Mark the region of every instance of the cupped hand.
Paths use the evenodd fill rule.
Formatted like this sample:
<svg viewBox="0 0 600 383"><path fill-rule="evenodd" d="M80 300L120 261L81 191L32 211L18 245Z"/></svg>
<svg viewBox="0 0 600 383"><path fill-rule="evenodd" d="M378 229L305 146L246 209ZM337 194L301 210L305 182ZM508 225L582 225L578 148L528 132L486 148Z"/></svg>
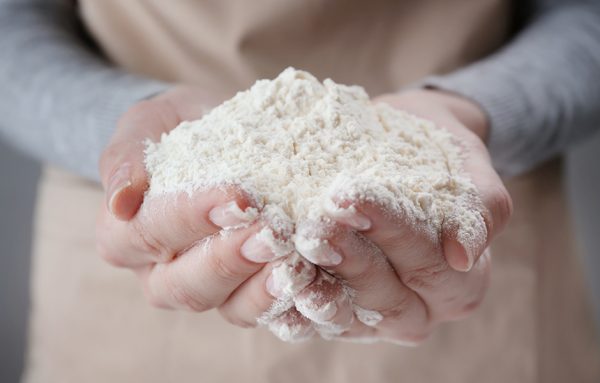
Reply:
<svg viewBox="0 0 600 383"><path fill-rule="evenodd" d="M216 308L232 323L243 326L256 325L256 319L272 305L273 298L265 286L273 266L267 263L275 258L275 253L257 234L271 229L244 193L233 188L196 191L192 194L182 193L144 198L148 180L144 164L145 140L158 141L163 133L175 128L181 121L200 118L203 113L225 99L215 97L191 87L175 87L169 91L135 105L120 119L116 132L102 156L100 167L101 178L106 194L106 204L101 207L97 225L97 245L99 253L111 264L132 269L139 276L148 300L159 307L200 311Z"/></svg>
<svg viewBox="0 0 600 383"><path fill-rule="evenodd" d="M449 130L462 145L466 154L464 166L480 194L482 202L481 212L487 228L487 236L472 248L464 248L449 231L442 234L437 242L423 236L398 217L391 217L379 207L354 201L337 201L340 207L354 213L331 217L339 223L325 232L328 246L318 254L303 252L305 257L321 267L317 269L294 254L274 263L275 253L257 234L269 229L269 223L262 221L246 196L237 189L213 190L143 199L148 182L143 162L144 140L156 140L183 120L199 118L203 112L220 101L192 88L176 88L159 96L134 106L121 120L114 136L101 161L101 175L107 198L98 222L98 247L101 254L112 264L133 269L140 277L148 299L156 306L204 311L216 307L232 323L243 326L254 326L257 318L272 310L274 298L294 295L293 302L267 319L270 329L284 339L295 340L309 337L315 329L325 336L367 339L384 339L407 343L416 343L425 338L439 322L463 317L480 303L486 288L490 266L489 254L484 251L491 240L503 227L511 212L510 198L492 167L485 146L485 118L476 106L458 97L431 91L415 91L383 97L381 101L433 121ZM283 268L303 275L302 284L289 291L278 280L276 271Z"/></svg>
<svg viewBox="0 0 600 383"><path fill-rule="evenodd" d="M473 103L456 95L430 90L414 90L381 97L374 102L386 102L392 106L429 120L448 130L465 153L463 168L476 188L481 201L480 206L473 206L481 213L487 233L472 244L461 244L451 227L443 227L438 238L432 239L401 216L392 216L381 207L373 204L346 200L335 201L337 211L342 208L346 214L331 214L330 218L337 224L327 230L313 233L316 238L325 239L326 244L315 251L299 251L308 259L321 267L321 272L344 282L346 288L329 294L329 299L325 299L309 287L296 298L296 305L307 318L322 324L345 325L347 329L333 335L362 340L381 339L406 344L415 344L425 339L439 323L462 318L470 313L481 303L488 285L491 263L488 245L503 228L512 212L512 201L502 182L492 166L485 144L487 125L485 114ZM323 321L323 313L340 302L345 306L348 297L352 297L354 318L338 315Z"/></svg>

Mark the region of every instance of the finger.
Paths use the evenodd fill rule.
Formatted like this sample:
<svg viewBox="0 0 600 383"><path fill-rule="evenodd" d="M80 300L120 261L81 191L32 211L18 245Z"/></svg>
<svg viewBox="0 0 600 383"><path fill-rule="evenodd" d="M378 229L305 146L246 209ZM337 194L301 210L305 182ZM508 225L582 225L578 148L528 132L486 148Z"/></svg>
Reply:
<svg viewBox="0 0 600 383"><path fill-rule="evenodd" d="M169 195L146 198L138 212L130 221L119 221L105 211L101 212L98 226L98 247L101 255L110 262L119 266L133 267L150 262L166 262L198 241L217 232L223 227L233 227L253 222L258 216L257 210L250 207L248 199L238 190L224 190L212 189L196 192L191 195L185 192Z"/></svg>
<svg viewBox="0 0 600 383"><path fill-rule="evenodd" d="M274 319L267 324L268 329L281 340L294 343L308 340L316 333L312 322L293 307L279 317Z"/></svg>
<svg viewBox="0 0 600 383"><path fill-rule="evenodd" d="M252 276L238 287L218 309L221 315L229 322L237 326L245 328L255 327L259 322L259 318L271 308L276 300L267 290L266 282L272 270L272 265L266 264L261 270ZM275 317L280 315L293 306L292 301L282 301L278 307L274 307L272 312L267 315Z"/></svg>
<svg viewBox="0 0 600 383"><path fill-rule="evenodd" d="M381 334L388 334L392 332L395 338L413 341L422 337L429 332L431 327L426 306L419 296L413 291L405 286L398 277L383 253L370 241L360 234L348 228L341 228L332 236L328 238L330 246L335 247L342 256L343 260L339 265L327 267L327 271L344 280L345 284L354 291L353 297L354 311L358 320L368 326L377 328Z"/></svg>
<svg viewBox="0 0 600 383"><path fill-rule="evenodd" d="M351 298L348 291L339 280L319 268L315 280L298 294L294 298L294 303L297 310L303 315L315 323L315 327L323 337L328 338L338 335L349 329L354 320Z"/></svg>
<svg viewBox="0 0 600 383"><path fill-rule="evenodd" d="M477 196L472 198L471 204L480 212L485 228L485 241L480 240L476 237L481 229L468 231L460 230L460 226L454 219L446 220L443 227L444 249L445 255L449 263L457 271L468 271L498 233L502 231L512 213L512 200L500 178L493 168L486 150L485 150L480 143L470 150L471 156L463 165L467 173L478 176L471 178L476 190ZM478 222L463 222L462 225L469 225L473 228L478 228L482 224Z"/></svg>
<svg viewBox="0 0 600 383"><path fill-rule="evenodd" d="M316 230L305 229L301 224L298 230L300 236L313 235L317 233L325 233L326 237L317 248L320 256L334 250L342 259L338 265L323 266L330 272L345 281L345 285L353 290L354 312L359 321L369 326L375 326L384 333L397 339L412 341L422 338L429 332L430 324L426 307L420 297L402 283L382 252L369 240L347 227L338 226L332 229L320 227Z"/></svg>
<svg viewBox="0 0 600 383"><path fill-rule="evenodd" d="M375 244L386 256L398 276L404 285L418 294L427 306L430 320L434 322L441 320L451 319L477 306L481 301L487 285L490 264L488 258L480 264L484 267L473 268L470 272L460 272L451 268L445 258L440 240L434 237L426 231L422 230L412 222L399 215L391 215L378 206L366 202L353 209L371 222L370 228L361 233Z"/></svg>
<svg viewBox="0 0 600 383"><path fill-rule="evenodd" d="M173 108L163 101L155 100L149 100L139 103L127 112L123 118L119 121L116 132L108 146L102 154L99 167L101 179L106 193L106 205L109 212L116 218L122 220L129 220L134 216L142 202L148 183L144 161L145 140L149 139L155 142L159 140L162 133L174 128L182 121Z"/></svg>
<svg viewBox="0 0 600 383"><path fill-rule="evenodd" d="M267 324L294 306L292 297L311 283L316 275L316 267L295 253L282 260L277 260L267 264L257 273L248 279L232 293L224 304L219 307L221 314L231 323L244 327L251 327L257 324Z"/></svg>
<svg viewBox="0 0 600 383"><path fill-rule="evenodd" d="M146 292L151 302L161 307L180 308L196 311L204 311L222 305L234 290L263 267L265 262L269 262L275 258L275 254L266 246L255 246L262 227L258 223L246 228L240 229L223 234L216 234L200 242L169 263L158 264L147 270L146 274L142 276L146 284Z"/></svg>

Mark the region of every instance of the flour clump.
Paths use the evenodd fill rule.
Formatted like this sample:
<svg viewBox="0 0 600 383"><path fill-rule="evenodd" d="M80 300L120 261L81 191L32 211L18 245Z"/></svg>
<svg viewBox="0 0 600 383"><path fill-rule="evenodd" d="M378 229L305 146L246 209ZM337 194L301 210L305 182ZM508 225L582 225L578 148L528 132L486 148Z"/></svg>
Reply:
<svg viewBox="0 0 600 383"><path fill-rule="evenodd" d="M372 104L363 88L337 84L328 78L322 83L307 72L288 68L273 80L259 80L248 90L242 92L212 110L200 120L184 122L169 133L163 135L159 143L149 143L146 150L146 165L150 178L148 197L170 193L218 187L236 186L245 191L259 209L291 227L304 220L323 220L327 212L336 213L331 200L367 201L379 204L392 214L402 214L405 220L427 232L433 237L439 236L444 222L452 223L458 239L466 248L486 235L483 219L476 209L477 193L469 179L462 173L460 150L449 133L430 122L383 104Z"/></svg>

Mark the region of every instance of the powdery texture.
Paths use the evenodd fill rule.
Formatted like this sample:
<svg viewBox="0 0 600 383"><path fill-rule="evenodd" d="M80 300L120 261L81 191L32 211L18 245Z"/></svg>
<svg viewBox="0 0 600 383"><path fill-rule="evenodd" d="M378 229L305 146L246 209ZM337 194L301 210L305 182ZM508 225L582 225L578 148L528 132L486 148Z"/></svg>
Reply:
<svg viewBox="0 0 600 383"><path fill-rule="evenodd" d="M312 282L316 276L316 269L314 265L306 260L296 252L295 252L284 258L273 266L271 274L274 285L280 286L280 297L274 301L270 308L257 319L257 323L261 325L268 325L288 310L295 306L293 298Z"/></svg>
<svg viewBox="0 0 600 383"><path fill-rule="evenodd" d="M310 284L315 278L317 273L315 267L301 256L297 253L293 253L281 263L273 267L271 274L275 285L280 286L282 297L292 298Z"/></svg>
<svg viewBox="0 0 600 383"><path fill-rule="evenodd" d="M427 234L433 241L439 241L443 229L450 230L468 251L477 247L486 238L486 228L482 217L476 208L479 202L475 188L462 171L460 150L449 133L430 122L383 104L372 104L363 88L337 84L328 78L322 83L309 73L289 68L273 80L259 80L248 90L242 92L211 111L200 120L182 123L169 133L163 134L159 143L148 143L146 150L146 167L150 177L149 197L170 193L236 185L248 194L276 234L265 232L265 237L281 257L300 247L319 248L320 244L296 234L296 224L328 221L327 213L340 214L353 213L353 207L338 211L332 201L371 202L383 206L390 214L401 216L406 223ZM364 315L362 321L369 323L376 322L374 315ZM277 238L291 238L290 244Z"/></svg>
<svg viewBox="0 0 600 383"><path fill-rule="evenodd" d="M293 225L302 220L319 220L325 217L325 208L333 196L342 199L376 202L437 237L444 219L455 224L459 240L466 243L485 237L485 228L482 217L473 207L476 194L473 185L461 172L460 150L452 141L450 134L432 123L382 104L372 105L362 87L339 85L328 79L321 83L309 73L288 68L273 80L258 80L251 89L241 92L212 111L199 120L181 123L177 128L162 136L160 143L147 143L146 164L150 178L149 197L166 193L236 185L248 193L260 209L267 207Z"/></svg>

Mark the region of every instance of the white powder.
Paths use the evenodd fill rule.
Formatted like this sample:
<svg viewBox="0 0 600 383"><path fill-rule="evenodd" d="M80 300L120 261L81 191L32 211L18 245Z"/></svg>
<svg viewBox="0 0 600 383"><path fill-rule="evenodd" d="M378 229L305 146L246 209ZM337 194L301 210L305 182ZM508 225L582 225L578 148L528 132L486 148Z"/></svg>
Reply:
<svg viewBox="0 0 600 383"><path fill-rule="evenodd" d="M241 92L197 121L184 122L168 134L163 134L160 143L149 143L146 152L146 164L150 179L149 197L171 192L188 191L236 184L249 194L259 209L266 209L281 222L286 221L291 226L304 219L319 220L324 216L326 206L331 204L331 196L381 203L391 212L402 213L412 222L437 235L444 219L455 221L460 238L466 242L486 236L482 217L473 207L476 194L471 182L462 174L460 152L447 131L438 128L432 123L382 104L372 105L361 87L339 85L328 79L321 83L309 73L288 68L273 80L260 80L249 90Z"/></svg>
<svg viewBox="0 0 600 383"><path fill-rule="evenodd" d="M315 266L301 256L297 252L293 252L292 254L282 260L277 264L273 266L271 275L275 285L280 286L281 290L281 297L275 300L271 307L257 319L257 323L263 325L268 325L283 313L294 306L294 297L314 280L317 273Z"/></svg>
<svg viewBox="0 0 600 383"><path fill-rule="evenodd" d="M375 202L385 207L389 213L403 215L406 221L428 234L432 240L439 241L442 224L451 224L460 242L468 249L487 237L482 215L474 208L479 201L474 187L461 170L460 148L453 142L450 134L432 123L383 104L372 105L363 87L339 85L328 79L321 83L309 73L288 68L273 80L259 80L248 90L242 92L214 109L200 120L182 123L168 134L163 134L159 143L148 143L146 151L146 165L150 178L148 198L169 193L235 185L245 191L278 235L268 230L261 234L282 257L295 249L316 249L321 245L310 238L295 235L296 224L306 221L324 222L327 212L340 215L352 213L353 209L338 209L331 199ZM377 321L375 315L359 311L361 321L372 323ZM292 238L286 244L280 237Z"/></svg>
<svg viewBox="0 0 600 383"><path fill-rule="evenodd" d="M362 308L358 306L354 305L353 309L358 320L368 326L373 327L377 325L383 318L379 312Z"/></svg>
<svg viewBox="0 0 600 383"><path fill-rule="evenodd" d="M299 319L300 314L293 310L291 310L282 315L282 316L271 321L266 324L270 331L280 339L287 342L301 342L309 339L314 335L315 331L314 326L304 319Z"/></svg>
<svg viewBox="0 0 600 383"><path fill-rule="evenodd" d="M311 283L315 279L316 273L315 267L297 253L295 252L278 265L274 267L271 274L275 285L280 286L284 297L292 298Z"/></svg>

